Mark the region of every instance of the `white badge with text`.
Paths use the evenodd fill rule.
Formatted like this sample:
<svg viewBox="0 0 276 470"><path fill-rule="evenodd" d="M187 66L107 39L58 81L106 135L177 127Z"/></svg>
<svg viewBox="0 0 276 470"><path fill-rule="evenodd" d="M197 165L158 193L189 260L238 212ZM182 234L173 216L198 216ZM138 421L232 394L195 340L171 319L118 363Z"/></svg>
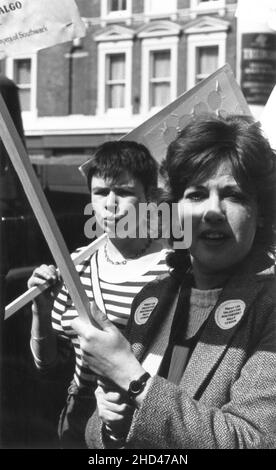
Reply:
<svg viewBox="0 0 276 470"><path fill-rule="evenodd" d="M137 307L137 308L135 312L134 319L136 324L138 325L142 325L146 323L151 314L158 302L158 299L155 297L151 297L146 299Z"/></svg>
<svg viewBox="0 0 276 470"><path fill-rule="evenodd" d="M230 329L236 325L241 319L244 313L246 305L242 300L229 300L222 303L217 309L215 313L215 319L216 323L220 328L225 330Z"/></svg>

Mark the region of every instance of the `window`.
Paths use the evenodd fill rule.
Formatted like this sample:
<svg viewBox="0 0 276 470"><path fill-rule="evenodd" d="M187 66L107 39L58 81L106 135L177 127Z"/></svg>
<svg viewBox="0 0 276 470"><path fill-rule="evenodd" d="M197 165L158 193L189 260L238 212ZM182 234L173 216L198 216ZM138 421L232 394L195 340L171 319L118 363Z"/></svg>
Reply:
<svg viewBox="0 0 276 470"><path fill-rule="evenodd" d="M206 78L211 74L217 70L218 66L218 60L219 48L216 44L215 46L199 47L196 48L196 84L202 80Z"/></svg>
<svg viewBox="0 0 276 470"><path fill-rule="evenodd" d="M119 19L123 18L124 19L131 16L132 8L132 0L101 0L101 13L102 19L106 19L106 20L115 18L119 20Z"/></svg>
<svg viewBox="0 0 276 470"><path fill-rule="evenodd" d="M156 112L178 97L177 96L177 61L178 37L168 37L159 39L144 39L142 42L142 78L141 101L141 113Z"/></svg>
<svg viewBox="0 0 276 470"><path fill-rule="evenodd" d="M115 12L125 10L127 9L127 1L125 0L109 0L108 3L108 12Z"/></svg>
<svg viewBox="0 0 276 470"><path fill-rule="evenodd" d="M144 0L144 8L145 14L158 14L175 13L177 8L177 4L176 0Z"/></svg>
<svg viewBox="0 0 276 470"><path fill-rule="evenodd" d="M21 108L22 111L31 111L31 59L15 59L13 66L14 67L13 74L14 80L17 85L19 89L19 93Z"/></svg>
<svg viewBox="0 0 276 470"><path fill-rule="evenodd" d="M126 58L124 53L120 53L118 54L107 54L106 57L106 107L105 105L106 110L110 109L125 108L125 94L126 84L125 80L126 76Z"/></svg>
<svg viewBox="0 0 276 470"><path fill-rule="evenodd" d="M136 36L141 40L141 48L142 52L141 63L142 74L141 81L141 113L144 114L156 112L178 97L177 96L177 70L179 37L182 27L175 23L163 20L161 21L151 21L141 27Z"/></svg>
<svg viewBox="0 0 276 470"><path fill-rule="evenodd" d="M19 96L21 107L22 112L25 113L36 112L36 61L36 55L32 55L34 56L13 58L10 57L6 59L6 70L7 76L15 82L18 87L19 91Z"/></svg>
<svg viewBox="0 0 276 470"><path fill-rule="evenodd" d="M106 31L95 37L96 42L98 42L98 103L97 114L101 115L116 111L116 115L120 115L131 114L131 94L132 72L132 54L133 42L132 38L134 33L126 28L116 26L111 27Z"/></svg>
<svg viewBox="0 0 276 470"><path fill-rule="evenodd" d="M169 103L170 99L171 78L168 74L170 73L171 55L170 50L159 51L151 51L150 56L150 107L162 107Z"/></svg>
<svg viewBox="0 0 276 470"><path fill-rule="evenodd" d="M207 78L212 73L225 64L226 60L226 48L227 32L230 26L229 22L218 18L204 16L193 21L184 28L184 32L187 36L187 64L190 64L187 68L187 88L190 89L203 79Z"/></svg>
<svg viewBox="0 0 276 470"><path fill-rule="evenodd" d="M206 35L191 35L188 39L188 49L187 62L189 66L187 69L187 87L189 89L196 85L197 83L206 78L212 73L225 64L226 54L226 37L225 33L213 34L215 35L210 34L208 38Z"/></svg>

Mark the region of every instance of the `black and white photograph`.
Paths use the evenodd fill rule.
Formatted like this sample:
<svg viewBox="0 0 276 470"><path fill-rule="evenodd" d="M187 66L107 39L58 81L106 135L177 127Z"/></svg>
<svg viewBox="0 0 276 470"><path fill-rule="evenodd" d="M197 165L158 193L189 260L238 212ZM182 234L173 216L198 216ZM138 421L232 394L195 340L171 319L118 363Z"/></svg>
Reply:
<svg viewBox="0 0 276 470"><path fill-rule="evenodd" d="M0 0L0 449L86 450L78 464L95 465L187 465L196 459L194 450L276 450L276 286L275 281L276 229L276 0Z"/></svg>

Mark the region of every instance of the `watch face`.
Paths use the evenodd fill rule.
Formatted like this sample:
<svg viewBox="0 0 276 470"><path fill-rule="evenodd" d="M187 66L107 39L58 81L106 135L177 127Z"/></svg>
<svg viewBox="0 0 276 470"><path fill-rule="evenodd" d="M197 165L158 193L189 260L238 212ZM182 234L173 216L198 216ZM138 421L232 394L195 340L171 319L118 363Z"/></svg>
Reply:
<svg viewBox="0 0 276 470"><path fill-rule="evenodd" d="M130 387L130 392L134 394L140 391L141 387L141 383L137 380L135 380L131 382Z"/></svg>
<svg viewBox="0 0 276 470"><path fill-rule="evenodd" d="M138 380L134 380L130 382L128 392L127 391L129 398L131 398L132 399L141 393L144 389L147 381L150 377L150 374L147 372L145 372Z"/></svg>

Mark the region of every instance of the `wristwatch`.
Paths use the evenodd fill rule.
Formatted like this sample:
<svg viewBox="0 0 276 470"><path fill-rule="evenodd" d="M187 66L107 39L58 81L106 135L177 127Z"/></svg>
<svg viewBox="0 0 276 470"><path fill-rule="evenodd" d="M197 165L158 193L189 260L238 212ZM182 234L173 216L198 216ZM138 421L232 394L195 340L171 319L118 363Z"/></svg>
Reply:
<svg viewBox="0 0 276 470"><path fill-rule="evenodd" d="M145 372L139 379L131 381L128 389L127 394L130 400L135 400L135 399L139 394L143 392L144 389L148 379L151 377L149 373L147 372Z"/></svg>

